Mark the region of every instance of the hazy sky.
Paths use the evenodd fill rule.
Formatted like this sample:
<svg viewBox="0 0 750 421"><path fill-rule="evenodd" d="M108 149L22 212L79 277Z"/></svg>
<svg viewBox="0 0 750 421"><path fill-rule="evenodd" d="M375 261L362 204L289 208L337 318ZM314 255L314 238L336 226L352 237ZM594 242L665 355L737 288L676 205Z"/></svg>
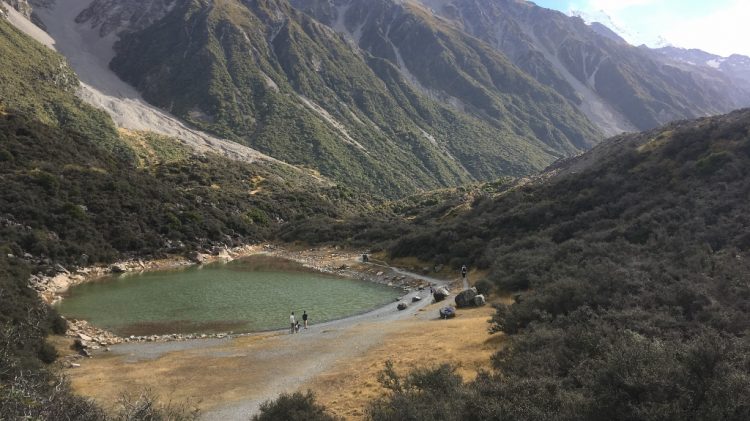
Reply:
<svg viewBox="0 0 750 421"><path fill-rule="evenodd" d="M538 5L568 13L579 11L590 18L605 23L605 15L611 18L611 25L617 26L624 38L634 45L645 44L656 47L661 39L677 47L697 48L713 53L725 56L736 53L750 56L750 0L533 0Z"/></svg>

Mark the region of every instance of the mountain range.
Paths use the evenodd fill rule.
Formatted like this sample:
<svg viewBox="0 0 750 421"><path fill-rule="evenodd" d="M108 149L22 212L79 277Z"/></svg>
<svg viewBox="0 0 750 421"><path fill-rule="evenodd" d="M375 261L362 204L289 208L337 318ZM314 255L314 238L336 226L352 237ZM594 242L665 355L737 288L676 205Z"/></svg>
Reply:
<svg viewBox="0 0 750 421"><path fill-rule="evenodd" d="M110 99L89 101L107 109L112 97L140 98L213 137L246 145L266 155L378 195L397 197L416 191L534 173L558 159L580 154L608 135L656 127L668 121L725 112L750 103L750 95L736 80L712 68L675 61L604 36L581 21L524 1L448 0L291 0L76 0L63 5L47 0L15 0L12 6L41 22L87 86L110 94ZM115 73L120 84L113 90L100 74L86 77L92 63ZM123 119L123 111L109 109L116 122L125 128L135 123ZM85 60L73 58L81 49L90 52Z"/></svg>
<svg viewBox="0 0 750 421"><path fill-rule="evenodd" d="M46 336L66 333L68 323L40 299L33 281L89 266L196 253L219 253L227 247L273 242L303 246L325 243L379 253L375 257L425 268L470 266L474 284L497 304L489 329L504 334L482 340L481 353L493 352L492 368L467 382L446 364L400 376L389 363L379 379L387 391L360 413L372 420L429 419L605 420L750 420L750 305L750 201L750 110L661 124L670 120L715 113L744 104L743 57L720 58L695 50L633 48L601 27L520 1L502 0L121 0L16 0L0 3L0 322L0 419L115 419L89 399L76 396L53 362L64 343ZM261 412L287 409L271 419L328 419L309 393L302 406L285 396L261 406ZM649 130L602 139L608 133L658 126ZM450 325L424 320L436 329L451 329ZM285 378L276 385L298 384Z"/></svg>

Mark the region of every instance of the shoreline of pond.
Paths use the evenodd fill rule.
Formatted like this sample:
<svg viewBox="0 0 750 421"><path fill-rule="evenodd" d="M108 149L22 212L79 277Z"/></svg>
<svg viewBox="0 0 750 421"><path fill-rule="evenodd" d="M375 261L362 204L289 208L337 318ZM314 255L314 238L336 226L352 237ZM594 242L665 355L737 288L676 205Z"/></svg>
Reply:
<svg viewBox="0 0 750 421"><path fill-rule="evenodd" d="M30 283L44 286L44 288L35 288L44 301L52 305L58 304L64 297L66 292L73 286L97 281L107 277L123 273L138 273L167 270L185 269L189 267L220 262L227 262L256 255L264 255L295 262L312 271L350 279L365 281L400 288L401 296L428 283L414 274L406 275L387 266L365 264L361 262L361 252L343 250L338 247L307 248L295 250L271 244L250 245L229 249L222 249L218 254L204 255L193 255L190 259L183 256L173 256L163 259L148 260L134 259L105 266L96 266L61 272L54 276L42 277L34 276ZM91 355L91 351L106 350L112 345L131 342L163 342L213 338L217 339L245 336L284 330L272 329L239 333L232 332L204 333L171 333L158 335L122 336L96 326L83 319L67 319L68 327L65 336L74 340L83 357ZM376 310L375 308L329 321L331 322L363 315Z"/></svg>

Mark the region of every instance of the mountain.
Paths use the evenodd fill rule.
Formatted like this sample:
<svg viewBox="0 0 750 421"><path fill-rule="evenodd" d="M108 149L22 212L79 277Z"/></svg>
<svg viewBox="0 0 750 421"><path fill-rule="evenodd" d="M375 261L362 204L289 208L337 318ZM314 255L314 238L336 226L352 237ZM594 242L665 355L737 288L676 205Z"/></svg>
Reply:
<svg viewBox="0 0 750 421"><path fill-rule="evenodd" d="M686 49L674 47L665 47L653 50L675 61L687 63L692 65L708 67L718 70L727 76L736 84L750 91L750 57L737 54L730 55L729 57L723 57L697 49Z"/></svg>
<svg viewBox="0 0 750 421"><path fill-rule="evenodd" d="M61 56L26 36L0 17L0 78L0 176L4 183L0 195L0 245L15 256L29 255L66 264L87 264L121 258L133 254L144 255L237 245L269 238L276 229L285 222L318 214L338 215L368 205L362 198L354 201L355 191L275 160L253 159L251 163L242 156L231 159L219 153L193 148L174 138L150 132L118 129L106 112L90 107L76 95L80 85L76 75Z"/></svg>
<svg viewBox="0 0 750 421"><path fill-rule="evenodd" d="M611 29L605 25L601 23L597 22L592 22L588 24L591 29L595 32L613 41L623 44L627 44L627 41Z"/></svg>
<svg viewBox="0 0 750 421"><path fill-rule="evenodd" d="M359 186L380 194L395 196L419 189L435 188L506 175L526 175L561 157L576 154L594 144L600 136L596 128L562 98L525 75L491 49L479 45L452 54L474 54L471 73L455 66L442 77L455 80L450 89L465 99L459 108L414 86L395 63L359 49L327 27L294 9L285 0L251 1L226 0L211 2L192 0L99 2L77 1L63 11L57 5L54 14L69 16L75 11L76 28L86 42L98 45L119 37L114 58L102 47L98 60L111 61L111 69L138 89L146 100L182 118L195 127L249 146L289 163L303 165L339 181ZM51 24L57 15L39 12ZM448 57L451 63L462 56Z"/></svg>
<svg viewBox="0 0 750 421"><path fill-rule="evenodd" d="M550 86L581 110L606 133L612 135L623 131L644 130L656 127L672 120L717 114L735 109L747 104L750 94L720 73L708 73L692 67L677 66L648 52L601 35L581 19L537 6L530 2L517 0L415 0L442 18L446 19L502 52L519 67L546 86Z"/></svg>

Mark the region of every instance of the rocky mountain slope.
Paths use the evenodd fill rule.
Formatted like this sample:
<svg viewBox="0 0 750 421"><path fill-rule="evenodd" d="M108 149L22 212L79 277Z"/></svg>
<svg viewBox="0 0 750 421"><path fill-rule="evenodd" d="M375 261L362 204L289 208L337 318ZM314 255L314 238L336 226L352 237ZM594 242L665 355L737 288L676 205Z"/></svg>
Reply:
<svg viewBox="0 0 750 421"><path fill-rule="evenodd" d="M110 66L124 79L138 88L147 100L183 118L195 126L251 146L290 163L308 166L330 177L390 195L512 174L517 176L538 170L557 158L574 154L596 143L598 131L565 100L518 71L500 55L485 47L475 46L472 75L455 66L443 77L455 80L452 89L464 96L462 109L445 103L444 97L431 96L411 84L397 63L359 49L325 26L292 8L285 0L243 2L232 0L212 2L179 0L171 2L110 2L96 1L76 16L79 28L89 28L106 38L117 32L122 37ZM452 51L454 61L468 51ZM121 23L117 31L109 24Z"/></svg>
<svg viewBox="0 0 750 421"><path fill-rule="evenodd" d="M64 263L86 264L118 258L134 253L141 255L166 251L183 252L192 249L251 242L266 238L283 222L319 213L332 214L366 205L365 201L353 202L354 192L275 160L234 160L221 154L192 148L173 138L151 132L117 129L107 114L83 102L77 95L79 81L63 57L29 38L0 17L0 144L0 177L3 181L0 201L0 247L17 256L31 255Z"/></svg>
<svg viewBox="0 0 750 421"><path fill-rule="evenodd" d="M696 66L709 67L717 70L723 73L739 86L743 86L746 90L750 90L750 57L737 54L730 55L729 57L723 57L697 49L686 49L674 47L664 47L655 50L656 52L674 60Z"/></svg>
<svg viewBox="0 0 750 421"><path fill-rule="evenodd" d="M504 54L518 66L541 83L551 87L581 109L587 116L608 134L615 134L622 131L649 129L673 120L727 112L750 103L750 93L741 86L737 86L723 74L693 67L678 66L646 51L627 45L588 26L580 18L572 17L519 0L412 0L423 5L436 14L454 23L467 32L485 41Z"/></svg>

